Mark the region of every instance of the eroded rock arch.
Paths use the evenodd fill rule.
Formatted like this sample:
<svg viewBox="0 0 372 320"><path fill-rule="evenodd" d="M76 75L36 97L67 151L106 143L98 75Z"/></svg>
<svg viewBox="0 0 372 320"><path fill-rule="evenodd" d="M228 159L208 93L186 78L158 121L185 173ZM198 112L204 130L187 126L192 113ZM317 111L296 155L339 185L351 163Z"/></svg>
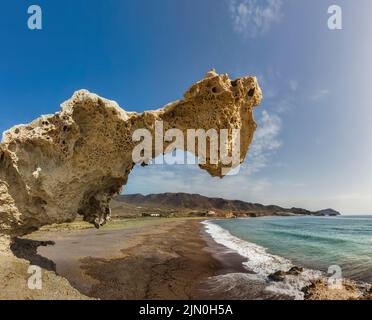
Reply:
<svg viewBox="0 0 372 320"><path fill-rule="evenodd" d="M256 126L253 116L253 108L260 104L262 96L260 88L255 77L244 77L231 81L227 75L209 71L204 79L194 84L184 95L183 100L173 102L158 110L141 113L132 113L124 111L115 102L100 97L85 90L78 91L67 101L61 105L61 111L51 115L42 116L29 124L16 126L4 133L0 149L0 235L5 243L7 238L28 234L46 224L72 222L79 213L87 221L93 223L98 227L105 223L110 211L109 205L110 199L121 191L123 185L127 183L128 176L135 164L132 160L132 151L136 144L132 140L132 133L139 128L145 128L153 132L155 121L164 121L164 129L177 128L184 131L190 128L212 129L241 129L240 139L241 163L244 159L251 143ZM221 164L215 165L208 163L200 167L214 176L221 176Z"/></svg>

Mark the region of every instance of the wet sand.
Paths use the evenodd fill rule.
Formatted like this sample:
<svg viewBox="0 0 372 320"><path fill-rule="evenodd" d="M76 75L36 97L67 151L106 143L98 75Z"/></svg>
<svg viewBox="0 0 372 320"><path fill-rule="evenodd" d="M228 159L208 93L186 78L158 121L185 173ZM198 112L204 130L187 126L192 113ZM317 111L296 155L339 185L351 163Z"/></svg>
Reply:
<svg viewBox="0 0 372 320"><path fill-rule="evenodd" d="M146 225L140 227L98 231L91 229L75 231L51 232L38 235L39 240L51 241L48 245L37 248L37 254L54 263L56 272L68 280L71 285L87 296L103 299L205 299L210 297L205 285L209 277L232 272L246 272L242 266L243 258L236 253L230 252L217 244L204 232L201 220L179 219L170 222ZM223 292L219 293L213 298L224 298Z"/></svg>

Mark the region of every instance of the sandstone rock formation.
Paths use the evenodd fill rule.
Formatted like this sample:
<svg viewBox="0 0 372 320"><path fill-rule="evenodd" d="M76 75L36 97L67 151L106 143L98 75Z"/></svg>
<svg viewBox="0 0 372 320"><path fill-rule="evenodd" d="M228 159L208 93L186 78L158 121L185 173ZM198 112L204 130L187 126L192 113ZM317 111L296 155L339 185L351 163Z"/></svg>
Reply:
<svg viewBox="0 0 372 320"><path fill-rule="evenodd" d="M169 104L162 109L140 113L125 112L114 102L100 97L85 90L75 92L71 99L62 104L61 111L52 115L42 116L29 124L16 126L4 133L0 149L0 244L5 243L11 238L29 233L46 224L72 222L79 213L87 221L98 227L105 223L110 213L109 203L111 198L120 192L123 186L127 183L128 176L135 164L132 160L132 151L137 143L132 141L132 134L136 129L145 128L154 133L154 122L160 120L164 121L164 129L177 128L185 132L188 128L205 129L241 129L240 146L242 163L246 155L256 127L253 117L253 107L259 105L262 97L261 90L255 77L245 77L231 81L226 74L219 75L211 70L203 79L192 86L184 95L184 99ZM200 167L214 176L221 176L221 163L215 165L208 163ZM160 152L154 149L152 157L156 157Z"/></svg>

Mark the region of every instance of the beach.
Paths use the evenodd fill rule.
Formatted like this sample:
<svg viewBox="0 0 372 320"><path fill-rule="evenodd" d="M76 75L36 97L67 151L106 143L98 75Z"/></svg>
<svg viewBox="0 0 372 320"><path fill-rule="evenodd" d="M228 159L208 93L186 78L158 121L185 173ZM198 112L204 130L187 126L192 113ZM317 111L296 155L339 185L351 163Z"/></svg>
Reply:
<svg viewBox="0 0 372 320"><path fill-rule="evenodd" d="M242 269L239 255L230 254L230 260L226 262L211 252L211 240L207 238L199 219L146 219L136 226L122 227L114 224L103 230L86 229L82 230L41 232L31 237L33 241L49 241L50 245L40 246L37 251L38 255L51 262L48 266L53 266L57 274L65 278L81 293L90 297L101 299L202 299L207 296L203 289L203 282L210 277L220 273Z"/></svg>
<svg viewBox="0 0 372 320"><path fill-rule="evenodd" d="M63 299L99 299L130 300L137 299L160 300L172 300L237 299L241 300L258 299L358 299L362 294L358 289L348 284L346 290L329 291L323 282L311 283L306 293L299 289L294 293L288 290L288 286L298 282L299 275L289 275L288 281L281 283L271 281L246 266L247 257L235 250L221 244L207 232L210 222L198 218L192 219L143 218L114 221L102 229L96 230L83 223L48 228L16 241L12 248L18 260L42 267L48 276L43 278L46 282L42 289L36 293L25 290L28 294L27 298L48 299L52 298ZM12 278L5 283L8 287L12 286ZM49 291L58 285L58 290ZM22 294L18 292L18 297L22 299ZM23 265L23 273L27 270Z"/></svg>

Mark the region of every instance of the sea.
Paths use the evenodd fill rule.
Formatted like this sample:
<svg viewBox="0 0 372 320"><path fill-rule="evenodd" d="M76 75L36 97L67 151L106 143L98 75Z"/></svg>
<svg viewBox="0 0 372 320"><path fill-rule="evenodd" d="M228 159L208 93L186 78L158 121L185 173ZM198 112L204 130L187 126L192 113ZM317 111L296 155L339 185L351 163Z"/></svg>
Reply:
<svg viewBox="0 0 372 320"><path fill-rule="evenodd" d="M237 253L244 258L243 266L248 272L244 273L217 276L214 281L220 285L225 281L232 288L234 282L242 288L245 280L248 286L252 288L252 281L261 284L260 288L268 293L287 296L296 299L303 299L304 295L302 289L309 284L310 280L325 276L333 281L341 278L345 278L365 283L372 283L372 216L354 216L316 217L303 216L299 217L272 217L211 220L204 222L206 232L219 244ZM290 277L283 282L270 281L269 275L281 270L287 271L294 266L304 267L304 271L300 276Z"/></svg>

